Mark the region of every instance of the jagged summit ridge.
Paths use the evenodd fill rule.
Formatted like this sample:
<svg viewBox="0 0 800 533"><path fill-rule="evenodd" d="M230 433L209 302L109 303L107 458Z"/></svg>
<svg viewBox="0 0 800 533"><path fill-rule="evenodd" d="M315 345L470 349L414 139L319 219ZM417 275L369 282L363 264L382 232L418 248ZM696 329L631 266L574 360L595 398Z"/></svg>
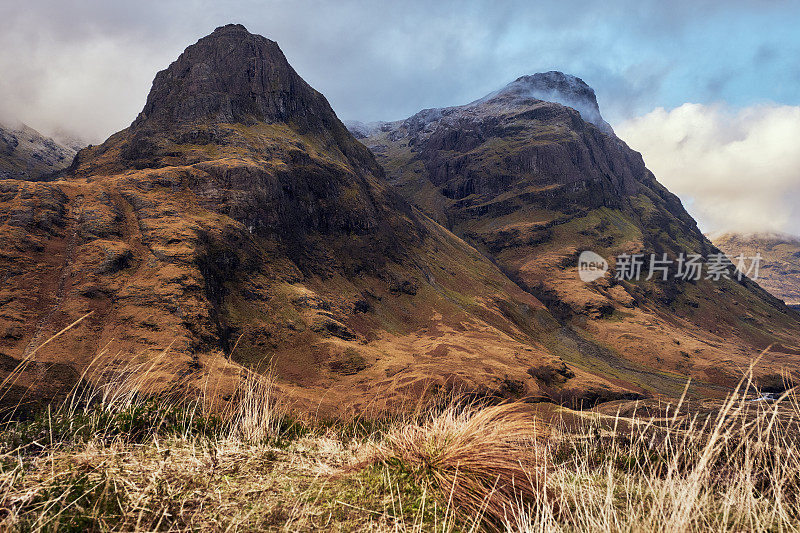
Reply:
<svg viewBox="0 0 800 533"><path fill-rule="evenodd" d="M584 120L593 124L607 134L613 134L613 130L601 115L594 90L580 78L557 71L550 71L520 77L503 88L473 103L483 103L498 98L504 98L525 99L529 98L558 103L574 109L579 112Z"/></svg>
<svg viewBox="0 0 800 533"><path fill-rule="evenodd" d="M356 138L363 139L398 128L405 124L413 129L422 130L445 117L456 118L465 114L484 113L495 114L498 109L513 112L518 109L531 105L533 100L559 104L577 111L584 122L591 124L607 135L617 138L612 127L602 117L594 90L580 78L557 71L550 71L520 77L504 87L468 104L454 107L425 109L404 120L392 122L379 121L366 123L355 120L346 121L345 125Z"/></svg>
<svg viewBox="0 0 800 533"><path fill-rule="evenodd" d="M289 64L277 43L262 36L253 34L240 24L229 24L218 28L212 33L190 46L167 68L156 75L145 106L133 124L134 128L155 124L160 127L174 123L214 122L219 123L292 122L303 128L319 129L333 112L324 97L308 85Z"/></svg>

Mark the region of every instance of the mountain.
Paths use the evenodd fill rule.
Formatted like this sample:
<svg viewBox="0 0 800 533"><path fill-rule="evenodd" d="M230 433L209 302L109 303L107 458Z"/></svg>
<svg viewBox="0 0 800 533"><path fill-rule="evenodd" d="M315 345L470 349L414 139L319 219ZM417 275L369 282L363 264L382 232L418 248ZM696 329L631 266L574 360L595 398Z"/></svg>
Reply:
<svg viewBox="0 0 800 533"><path fill-rule="evenodd" d="M60 145L72 150L76 153L83 148L90 144L85 138L65 128L61 127L62 128L56 128L52 133L52 139Z"/></svg>
<svg viewBox="0 0 800 533"><path fill-rule="evenodd" d="M538 335L539 341L577 368L589 369L668 394L681 392L681 376L689 376L708 391L731 384L754 355L771 344L775 353L767 357L765 372L793 362L800 346L797 315L745 277L740 281L727 264L728 279L706 279L709 263L721 253L704 237L677 197L663 187L645 165L640 154L630 149L602 120L593 91L577 78L553 72L521 77L504 88L470 104L440 109L426 109L402 121L362 125L355 132L383 166L389 181L410 203L481 251L522 288L540 300L559 321L561 329ZM642 254L644 262L654 256L671 262L665 279L616 279L622 270L616 259L623 254ZM611 266L610 272L589 284L581 280L578 267L582 251L593 251ZM678 260L691 254L701 255L706 266L700 279L678 279ZM560 102L575 103L576 109Z"/></svg>
<svg viewBox="0 0 800 533"><path fill-rule="evenodd" d="M162 388L178 380L184 391L215 390L224 401L240 367L275 373L280 394L305 408L340 413L346 408L380 410L445 386L504 397L549 399L576 404L649 394L641 385L603 374L603 369L570 366L543 340L564 328L540 300L514 283L486 257L411 205L388 185L383 171L367 148L353 138L324 98L294 71L275 42L249 32L241 25L228 25L199 40L156 76L144 108L131 125L100 144L80 150L69 168L48 182L0 180L0 303L0 359L5 374L31 358L5 402L55 398L93 365L105 369L88 380L141 365L150 369L147 387Z"/></svg>
<svg viewBox="0 0 800 533"><path fill-rule="evenodd" d="M23 124L15 127L11 127L0 124L0 179L37 179L65 168L70 165L77 149L63 145L52 139L44 136L37 131Z"/></svg>
<svg viewBox="0 0 800 533"><path fill-rule="evenodd" d="M199 40L156 76L144 108L131 125L98 145L81 149L69 167L45 181L0 179L0 376L13 385L0 399L10 405L56 398L81 378L95 380L147 367L145 388L162 389L178 384L183 395L205 390L225 402L242 367L275 374L278 394L302 408L337 415L347 410L374 411L406 405L428 392L455 387L478 395L590 405L600 401L680 394L688 376L694 377L693 395L725 395L753 354L772 344L763 373L796 366L798 316L749 280L618 281L609 275L585 284L578 274L578 253L590 249L611 260L619 252L716 253L676 197L662 187L637 155L602 124L594 93L567 75L533 76L467 106L423 111L405 121L370 126L364 139L378 158L346 129L326 100L294 71L276 43L230 24ZM552 86L584 111L531 97L529 92Z"/></svg>
<svg viewBox="0 0 800 533"><path fill-rule="evenodd" d="M550 71L520 77L503 88L476 101L472 105L480 104L500 98L508 105L524 105L527 100L534 99L561 104L576 110L584 121L592 124L605 134L613 135L613 129L602 117L594 90L581 79L558 71Z"/></svg>
<svg viewBox="0 0 800 533"><path fill-rule="evenodd" d="M555 71L520 77L503 88L473 102L470 106L475 106L500 97L508 104L513 106L531 99L535 99L558 103L576 110L580 113L582 119L593 124L604 133L613 134L613 128L602 118L594 90L581 79L574 76ZM347 127L358 140L373 136L382 130L388 131L393 128L391 122L379 121L365 123L357 120L350 120L344 122Z"/></svg>
<svg viewBox="0 0 800 533"><path fill-rule="evenodd" d="M726 233L713 238L713 243L730 257L732 263L737 263L739 256L751 258L760 253L761 259L757 281L763 288L792 307L800 307L800 237L781 234L750 234Z"/></svg>

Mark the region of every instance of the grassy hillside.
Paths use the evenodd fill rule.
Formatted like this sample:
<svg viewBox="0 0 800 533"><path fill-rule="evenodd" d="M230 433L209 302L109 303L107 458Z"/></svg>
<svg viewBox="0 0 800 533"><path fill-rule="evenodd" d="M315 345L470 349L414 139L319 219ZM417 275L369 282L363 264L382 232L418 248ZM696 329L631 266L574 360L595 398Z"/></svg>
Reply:
<svg viewBox="0 0 800 533"><path fill-rule="evenodd" d="M757 281L763 288L792 307L800 307L800 238L788 235L762 234L748 235L730 233L714 237L712 242L730 257L732 262L737 263L737 258L741 255L749 259L760 253L761 259Z"/></svg>

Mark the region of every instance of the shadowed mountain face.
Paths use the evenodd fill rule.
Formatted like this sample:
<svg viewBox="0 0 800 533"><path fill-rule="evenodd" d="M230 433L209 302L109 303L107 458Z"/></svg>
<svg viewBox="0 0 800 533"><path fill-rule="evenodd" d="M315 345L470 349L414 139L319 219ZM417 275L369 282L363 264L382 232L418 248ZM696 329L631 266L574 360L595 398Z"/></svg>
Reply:
<svg viewBox="0 0 800 533"><path fill-rule="evenodd" d="M404 197L493 260L513 281L543 302L564 327L559 336L542 336L543 341L566 360L582 368L603 368L606 375L647 384L665 392L671 390L670 375L689 375L709 385L729 385L738 371L734 370L770 344L776 345L771 364L791 363L798 350L797 316L749 280L705 280L676 280L678 257L697 253L710 262L718 250L703 236L676 196L666 190L646 167L641 157L613 134L584 109L597 109L593 92L566 75L551 73L523 77L501 90L468 105L422 111L401 122L358 125L354 129L386 169L387 178ZM665 281L659 273L653 280L615 280L615 258L621 254L643 254L647 262L651 254L673 261ZM539 99L545 95L528 89L547 85L543 80L553 80L554 86L571 79L582 111ZM578 256L582 250L591 250L610 261L611 274L586 284L578 277Z"/></svg>
<svg viewBox="0 0 800 533"><path fill-rule="evenodd" d="M761 259L757 282L766 290L792 307L800 308L800 238L794 236L777 234L756 234L748 235L732 233L728 233L714 238L713 243L727 254L734 264L738 263L738 256L752 257L760 253Z"/></svg>
<svg viewBox="0 0 800 533"><path fill-rule="evenodd" d="M11 127L0 125L0 179L25 179L36 180L67 167L72 161L76 151L42 135L37 131L25 125Z"/></svg>
<svg viewBox="0 0 800 533"><path fill-rule="evenodd" d="M29 385L28 398L51 397L71 384L96 358L99 366L139 363L152 367L153 388L179 379L185 389L210 389L224 399L240 365L276 373L282 393L310 409L375 409L398 404L441 386L461 386L480 394L586 402L641 395L648 391L631 380L604 375L603 368L579 369L564 362L553 348L555 338L581 344L536 297L520 288L479 252L421 213L386 184L384 174L369 150L351 136L323 98L294 72L275 43L231 24L198 41L156 77L145 108L132 125L100 145L81 150L70 168L49 182L0 181L0 266L4 276L0 292L0 358L6 373L27 357L32 360L4 401L20 401ZM43 341L89 313L82 321L44 346Z"/></svg>
<svg viewBox="0 0 800 533"><path fill-rule="evenodd" d="M68 175L89 180L100 174L110 174L133 169L174 175L178 166L185 170L177 184L166 178L170 186L187 187L205 207L243 224L250 234L272 240L304 274L326 276L343 268L351 272L378 271L386 260L395 260L404 252L394 233L401 233L407 244L419 243L427 232L422 223L411 215L410 206L379 183L383 172L367 149L353 139L322 96L295 74L275 42L249 33L240 25L223 26L188 49L167 69L158 73L144 109L129 128L113 136L101 146L81 151ZM368 246L370 253L354 254L345 252L351 246Z"/></svg>

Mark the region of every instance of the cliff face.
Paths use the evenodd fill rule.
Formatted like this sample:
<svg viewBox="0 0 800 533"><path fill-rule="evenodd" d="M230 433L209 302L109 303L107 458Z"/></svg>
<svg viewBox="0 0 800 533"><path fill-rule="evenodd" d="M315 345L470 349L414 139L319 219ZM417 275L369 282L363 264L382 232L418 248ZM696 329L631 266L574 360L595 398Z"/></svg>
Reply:
<svg viewBox="0 0 800 533"><path fill-rule="evenodd" d="M259 35L250 34L242 25L229 25L221 27L185 50L181 56L166 69L157 74L143 110L132 125L134 129L148 126L163 129L175 124L216 122L225 123L293 122L303 130L323 131L335 126L332 111L323 96L305 83L289 64L276 43Z"/></svg>
<svg viewBox="0 0 800 533"><path fill-rule="evenodd" d="M789 355L798 350L797 317L749 280L682 280L675 277L679 255L700 254L707 262L719 251L703 236L676 196L661 186L638 155L601 123L593 92L566 75L549 73L523 78L471 104L449 108L424 110L405 120L357 129L386 170L388 180L411 202L491 258L512 279L543 302L565 328L551 343L565 359L587 368L603 360L613 368L608 374L660 372L688 375L710 384L730 383L735 373L733 361L744 361L772 343ZM635 282L614 279L616 256L624 254L664 255L673 262L667 280L654 279ZM578 255L585 250L592 250L609 261L612 272L593 283L584 283L578 276ZM545 81L571 86L581 112L556 102L543 101ZM565 87L552 93L565 102ZM573 334L581 341L564 341ZM789 356L777 354L776 361Z"/></svg>
<svg viewBox="0 0 800 533"><path fill-rule="evenodd" d="M212 387L224 398L238 366L275 372L282 393L309 408L336 409L393 406L438 386L456 386L504 397L548 397L568 403L644 394L638 385L569 366L538 339L539 333L561 327L541 302L517 286L480 253L419 212L387 185L382 170L369 151L349 134L325 100L293 71L275 43L237 26L225 26L186 49L177 61L157 75L145 108L132 125L100 145L81 150L70 168L48 183L0 180L0 268L1 272L0 356L6 373L28 357L33 358L5 402L50 397L73 382L94 360L113 367L142 362L153 366L153 388L179 381L185 390ZM43 347L43 342L88 313L82 321Z"/></svg>

